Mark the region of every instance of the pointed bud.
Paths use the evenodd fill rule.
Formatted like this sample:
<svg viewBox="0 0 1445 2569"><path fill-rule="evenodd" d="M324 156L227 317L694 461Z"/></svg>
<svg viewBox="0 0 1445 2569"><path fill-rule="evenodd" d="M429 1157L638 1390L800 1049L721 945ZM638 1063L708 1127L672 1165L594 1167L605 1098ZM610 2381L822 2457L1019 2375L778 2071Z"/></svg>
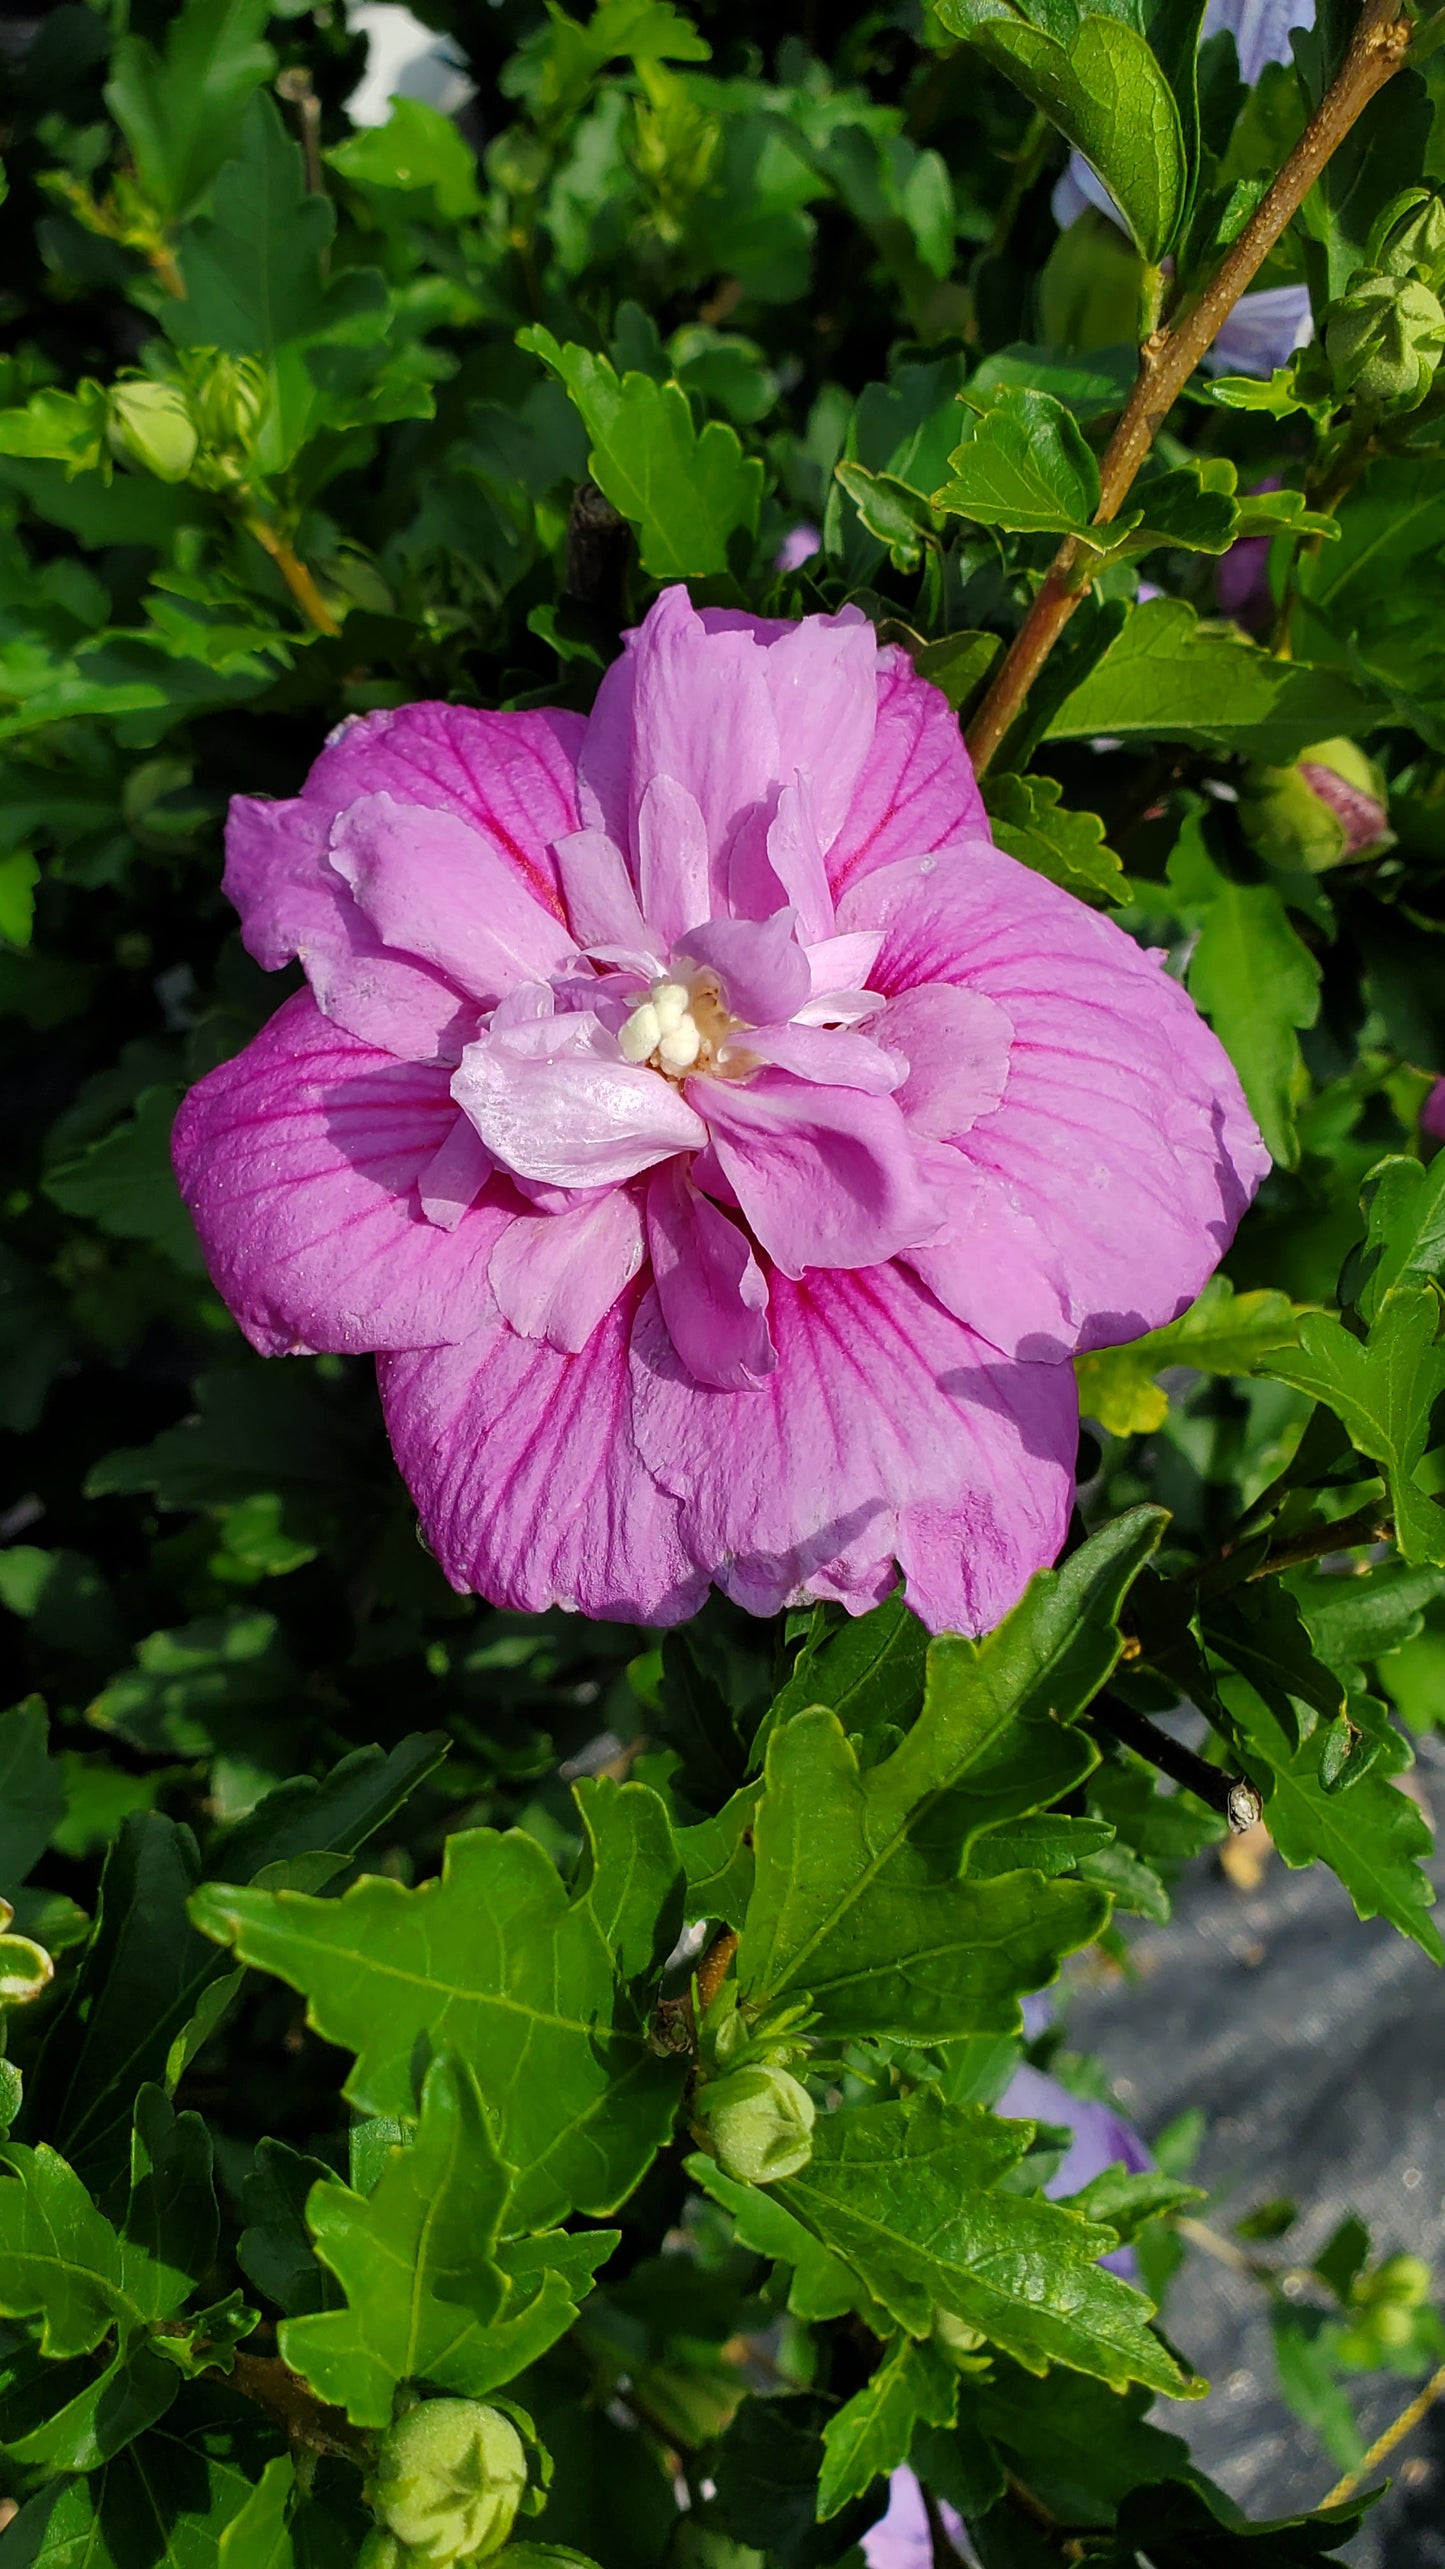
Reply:
<svg viewBox="0 0 1445 2569"><path fill-rule="evenodd" d="M144 377L117 382L110 392L108 432L112 447L166 482L181 482L189 473L198 449L198 432L184 394L178 387Z"/></svg>
<svg viewBox="0 0 1445 2569"><path fill-rule="evenodd" d="M1396 278L1413 277L1435 290L1445 278L1445 205L1431 189L1416 188L1405 191L1383 210L1373 227L1366 253L1366 267Z"/></svg>
<svg viewBox="0 0 1445 2569"><path fill-rule="evenodd" d="M790 2072L776 2067L756 2065L737 2070L699 2090L695 2110L712 2141L722 2172L740 2182L767 2184L797 2173L810 2160L816 2108L806 2089Z"/></svg>
<svg viewBox="0 0 1445 2569"><path fill-rule="evenodd" d="M1382 771L1353 741L1335 738L1308 747L1291 766L1255 769L1240 796L1240 816L1247 835L1261 854L1276 864L1317 873L1380 852L1392 843L1387 810L1387 788Z"/></svg>
<svg viewBox="0 0 1445 2569"><path fill-rule="evenodd" d="M1445 340L1445 311L1430 288L1413 278L1362 274L1326 316L1325 349L1337 394L1398 413L1417 408L1431 387Z"/></svg>
<svg viewBox="0 0 1445 2569"><path fill-rule="evenodd" d="M196 387L195 406L197 423L204 442L214 447L250 446L266 409L268 387L264 369L253 359L212 352Z"/></svg>
<svg viewBox="0 0 1445 2569"><path fill-rule="evenodd" d="M372 2489L373 2503L385 2529L420 2562L441 2569L456 2561L484 2559L503 2548L528 2484L527 2454L518 2430L499 2409L471 2401L439 2398L421 2401L393 2426L381 2448Z"/></svg>

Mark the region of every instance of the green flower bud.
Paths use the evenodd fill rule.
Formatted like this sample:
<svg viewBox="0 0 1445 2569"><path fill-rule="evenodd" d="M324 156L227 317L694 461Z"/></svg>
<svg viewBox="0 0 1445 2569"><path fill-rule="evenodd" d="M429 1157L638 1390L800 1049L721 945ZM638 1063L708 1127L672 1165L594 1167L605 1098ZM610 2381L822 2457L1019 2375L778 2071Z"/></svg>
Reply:
<svg viewBox="0 0 1445 2569"><path fill-rule="evenodd" d="M1361 274L1326 316L1325 349L1337 394L1401 413L1417 407L1430 389L1445 341L1445 312L1431 289L1416 279Z"/></svg>
<svg viewBox="0 0 1445 2569"><path fill-rule="evenodd" d="M1332 739L1306 748L1290 766L1256 768L1240 796L1240 817L1251 842L1272 862L1317 873L1381 850L1393 842L1387 819L1387 789L1382 770L1348 739Z"/></svg>
<svg viewBox="0 0 1445 2569"><path fill-rule="evenodd" d="M722 2172L738 2181L759 2184L774 2182L799 2172L810 2160L816 2109L805 2087L787 2070L760 2064L740 2069L703 2087L697 2100L697 2114L710 2135Z"/></svg>
<svg viewBox="0 0 1445 2569"><path fill-rule="evenodd" d="M210 355L196 389L195 414L202 439L212 447L249 447L264 415L269 394L265 372L255 360L215 352Z"/></svg>
<svg viewBox="0 0 1445 2569"><path fill-rule="evenodd" d="M392 2535L374 2527L365 2537L357 2557L357 2569L407 2569L413 2555Z"/></svg>
<svg viewBox="0 0 1445 2569"><path fill-rule="evenodd" d="M1415 2308L1426 2302L1431 2289L1432 2273L1430 2266L1415 2254L1401 2253L1386 2260L1369 2276L1363 2278L1356 2288L1356 2297L1362 2300Z"/></svg>
<svg viewBox="0 0 1445 2569"><path fill-rule="evenodd" d="M394 2425L381 2448L373 2486L373 2502L385 2528L420 2561L443 2569L454 2561L488 2558L506 2542L528 2483L527 2453L516 2427L496 2408L463 2399L422 2400Z"/></svg>
<svg viewBox="0 0 1445 2569"><path fill-rule="evenodd" d="M1399 278L1412 276L1435 289L1445 278L1445 205L1431 189L1413 188L1405 191L1384 208L1372 229L1365 259L1366 268Z"/></svg>
<svg viewBox="0 0 1445 2569"><path fill-rule="evenodd" d="M110 392L108 432L112 447L167 483L185 480L195 459L200 439L184 394L176 386L143 377L115 383Z"/></svg>

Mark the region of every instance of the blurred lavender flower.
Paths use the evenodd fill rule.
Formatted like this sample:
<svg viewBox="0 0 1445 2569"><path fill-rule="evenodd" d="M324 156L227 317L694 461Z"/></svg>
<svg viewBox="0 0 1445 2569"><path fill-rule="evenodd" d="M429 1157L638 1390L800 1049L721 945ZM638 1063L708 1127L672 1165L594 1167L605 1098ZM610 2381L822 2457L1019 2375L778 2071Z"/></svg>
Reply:
<svg viewBox="0 0 1445 2569"><path fill-rule="evenodd" d="M1240 298L1203 361L1206 371L1268 377L1313 336L1308 290L1303 285L1263 289ZM1314 23L1315 0L1209 0L1202 28L1202 39L1227 31L1234 36L1242 81L1252 88L1267 64L1291 60L1290 33ZM1078 152L1074 152L1050 200L1056 222L1065 230L1088 205L1120 221L1113 198Z"/></svg>
<svg viewBox="0 0 1445 2569"><path fill-rule="evenodd" d="M1420 1112L1420 1123L1422 1131L1435 1140L1445 1141L1445 1079L1437 1079Z"/></svg>
<svg viewBox="0 0 1445 2569"><path fill-rule="evenodd" d="M1214 573L1216 598L1220 611L1250 632L1259 632L1268 622L1274 609L1268 578L1269 536L1239 538L1218 560ZM1271 476L1251 486L1251 494L1280 489L1280 476Z"/></svg>
<svg viewBox="0 0 1445 2569"><path fill-rule="evenodd" d="M903 2468L892 2474L888 2512L865 2534L861 2548L870 2569L932 2569L933 2555L931 2536L919 2483L913 2471ZM940 2512L951 2541L960 2542L963 2534L961 2520L946 2503L940 2503Z"/></svg>
<svg viewBox="0 0 1445 2569"><path fill-rule="evenodd" d="M818 528L808 523L800 523L789 531L774 557L774 569L786 573L799 569L822 549L822 537Z"/></svg>

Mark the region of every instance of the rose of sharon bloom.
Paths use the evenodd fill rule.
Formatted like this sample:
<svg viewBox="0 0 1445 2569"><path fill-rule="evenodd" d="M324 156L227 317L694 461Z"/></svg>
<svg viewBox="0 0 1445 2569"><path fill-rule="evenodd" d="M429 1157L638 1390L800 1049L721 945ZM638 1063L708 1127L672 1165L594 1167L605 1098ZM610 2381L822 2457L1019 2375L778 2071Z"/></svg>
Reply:
<svg viewBox="0 0 1445 2569"><path fill-rule="evenodd" d="M855 609L790 625L693 607L681 588L663 595L604 679L592 717L419 705L344 725L293 802L234 805L226 880L252 954L270 968L299 957L310 985L186 1099L175 1130L175 1164L217 1284L256 1348L377 1352L387 1428L434 1552L454 1584L510 1606L666 1623L695 1611L711 1580L759 1613L808 1595L864 1610L904 1571L910 1600L931 1627L988 1628L1059 1548L1068 1522L1077 1423L1071 1352L1127 1339L1174 1316L1200 1291L1268 1161L1225 1056L1178 986L1118 929L994 848L952 711Z"/></svg>
<svg viewBox="0 0 1445 2569"><path fill-rule="evenodd" d="M1422 1130L1433 1139L1445 1141L1445 1078L1435 1082L1422 1106L1419 1119Z"/></svg>

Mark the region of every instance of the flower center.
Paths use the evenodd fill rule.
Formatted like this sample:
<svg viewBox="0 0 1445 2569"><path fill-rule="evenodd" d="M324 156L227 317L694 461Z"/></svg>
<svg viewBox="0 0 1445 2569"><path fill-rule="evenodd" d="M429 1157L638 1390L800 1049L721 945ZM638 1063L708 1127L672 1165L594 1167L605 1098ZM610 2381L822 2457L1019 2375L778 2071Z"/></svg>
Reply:
<svg viewBox="0 0 1445 2569"><path fill-rule="evenodd" d="M646 1064L675 1080L712 1065L717 1048L736 1023L725 1008L716 976L698 971L687 981L667 977L652 984L645 999L634 1009L618 1031L618 1043L624 1059L633 1065Z"/></svg>

